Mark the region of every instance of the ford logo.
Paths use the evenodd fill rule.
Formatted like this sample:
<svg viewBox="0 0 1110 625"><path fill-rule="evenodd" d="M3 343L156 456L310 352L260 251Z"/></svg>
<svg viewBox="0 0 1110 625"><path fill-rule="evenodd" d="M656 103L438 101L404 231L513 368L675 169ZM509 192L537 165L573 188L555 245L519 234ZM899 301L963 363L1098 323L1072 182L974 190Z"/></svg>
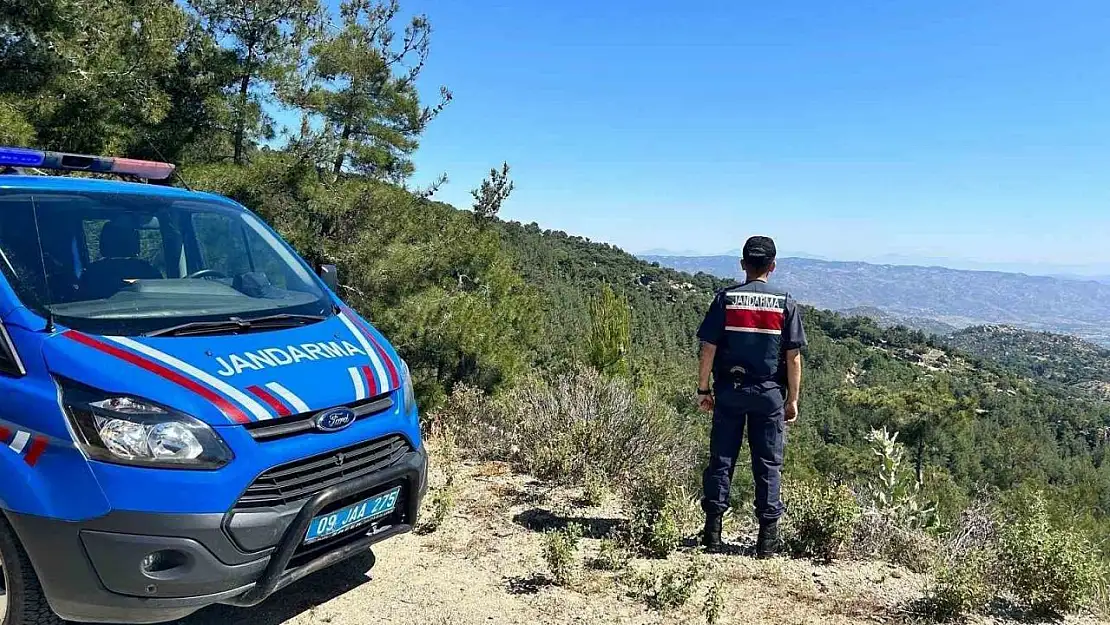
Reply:
<svg viewBox="0 0 1110 625"><path fill-rule="evenodd" d="M321 413L314 418L314 423L317 430L324 432L334 432L342 430L348 427L355 421L356 417L355 413L349 409L345 408L336 408Z"/></svg>

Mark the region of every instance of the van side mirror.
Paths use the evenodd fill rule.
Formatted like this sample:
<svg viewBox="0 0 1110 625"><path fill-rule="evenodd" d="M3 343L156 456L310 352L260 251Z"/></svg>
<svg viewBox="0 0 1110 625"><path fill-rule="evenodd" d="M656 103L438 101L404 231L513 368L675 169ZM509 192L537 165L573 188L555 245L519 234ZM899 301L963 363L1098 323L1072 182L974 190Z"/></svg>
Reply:
<svg viewBox="0 0 1110 625"><path fill-rule="evenodd" d="M328 264L319 266L318 274L327 287L334 292L338 292L338 280L337 267L332 264Z"/></svg>

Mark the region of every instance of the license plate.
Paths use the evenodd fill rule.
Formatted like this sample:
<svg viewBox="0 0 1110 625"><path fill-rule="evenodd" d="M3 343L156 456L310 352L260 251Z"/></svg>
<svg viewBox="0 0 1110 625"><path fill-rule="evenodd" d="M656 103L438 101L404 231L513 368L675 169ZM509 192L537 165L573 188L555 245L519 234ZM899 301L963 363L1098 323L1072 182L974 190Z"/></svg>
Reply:
<svg viewBox="0 0 1110 625"><path fill-rule="evenodd" d="M351 505L330 513L313 518L305 537L304 543L312 543L356 528L388 515L395 510L401 487L398 486L389 491Z"/></svg>

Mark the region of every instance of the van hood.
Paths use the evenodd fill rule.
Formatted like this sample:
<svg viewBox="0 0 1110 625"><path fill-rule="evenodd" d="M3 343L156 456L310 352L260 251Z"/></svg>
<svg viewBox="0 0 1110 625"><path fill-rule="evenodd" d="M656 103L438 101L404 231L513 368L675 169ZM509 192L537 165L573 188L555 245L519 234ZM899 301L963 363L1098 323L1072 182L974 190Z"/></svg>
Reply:
<svg viewBox="0 0 1110 625"><path fill-rule="evenodd" d="M43 349L47 368L56 375L110 393L142 397L185 412L212 425L230 425L313 412L382 395L398 389L403 382L402 364L389 342L351 310L346 308L325 320L301 327L241 334L192 337L128 337L91 335L71 329L60 331L45 342Z"/></svg>

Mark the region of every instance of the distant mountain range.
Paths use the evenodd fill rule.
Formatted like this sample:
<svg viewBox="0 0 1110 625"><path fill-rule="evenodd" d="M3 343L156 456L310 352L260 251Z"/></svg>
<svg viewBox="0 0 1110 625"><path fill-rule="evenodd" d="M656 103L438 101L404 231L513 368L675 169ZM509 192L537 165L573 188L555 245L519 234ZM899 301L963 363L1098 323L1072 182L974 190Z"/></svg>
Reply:
<svg viewBox="0 0 1110 625"><path fill-rule="evenodd" d="M742 253L742 248L737 248L718 253L708 254L692 250L672 250L664 248L653 248L634 254L641 259L649 259L655 257L691 257L704 258L727 257L739 257ZM779 256L784 257L800 258L822 260L828 260L827 257L800 251L780 250L778 252Z"/></svg>
<svg viewBox="0 0 1110 625"><path fill-rule="evenodd" d="M1001 272L972 271L934 267L829 261L806 258L781 257L773 280L802 302L822 308L876 317L880 322L897 323L941 333L948 327L956 329L970 326L1004 324L1028 329L1070 334L1101 344L1110 345L1110 285L1089 279L1072 279ZM721 277L737 277L740 273L738 255L713 256L643 256L645 260L692 273L703 272Z"/></svg>
<svg viewBox="0 0 1110 625"><path fill-rule="evenodd" d="M1110 284L1110 263L1065 264L1023 263L1000 261L983 261L960 258L932 256L925 254L882 254L874 256L862 257L847 262L860 262L876 265L894 265L928 267L940 267L958 270L1015 273L1062 278L1076 280L1093 280ZM709 253L686 250L678 251L661 248L656 248L636 254L642 258L668 256L708 258L725 257L737 257L741 255L740 249ZM783 258L800 258L822 260L833 260L828 257L799 251L779 250L779 256Z"/></svg>

